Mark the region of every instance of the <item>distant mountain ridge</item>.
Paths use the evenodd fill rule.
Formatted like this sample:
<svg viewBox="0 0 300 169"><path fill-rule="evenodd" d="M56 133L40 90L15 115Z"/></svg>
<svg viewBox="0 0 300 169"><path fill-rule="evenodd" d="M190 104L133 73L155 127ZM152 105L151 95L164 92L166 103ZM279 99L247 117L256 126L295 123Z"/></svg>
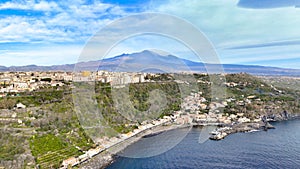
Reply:
<svg viewBox="0 0 300 169"><path fill-rule="evenodd" d="M214 66L218 66L220 65L206 64L199 62L195 62L177 57L173 55L166 55L164 56L149 50L145 50L137 53L128 54L124 54L110 58L105 59L97 61L82 62L75 64L54 65L50 66L39 66L35 65L19 66L12 66L10 67L0 66L0 72L9 71L74 71L75 65L77 70L99 70L117 71L138 72L174 72L187 71L202 72L206 72L205 65ZM222 64L225 73L238 73L243 72L256 75L271 75L294 76L300 76L300 69L293 69L272 67L248 65Z"/></svg>

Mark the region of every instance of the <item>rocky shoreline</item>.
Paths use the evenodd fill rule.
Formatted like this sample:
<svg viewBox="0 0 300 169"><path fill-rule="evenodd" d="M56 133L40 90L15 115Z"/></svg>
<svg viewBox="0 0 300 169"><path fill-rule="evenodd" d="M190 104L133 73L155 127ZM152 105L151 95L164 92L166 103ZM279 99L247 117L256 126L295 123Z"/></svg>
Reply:
<svg viewBox="0 0 300 169"><path fill-rule="evenodd" d="M274 129L276 128L269 123L258 122L256 123L242 123L231 126L233 127L224 126L226 127L221 127L212 132L211 131L211 135L210 139L213 140L221 140L225 138L227 136L231 134L242 132L249 132L263 130Z"/></svg>
<svg viewBox="0 0 300 169"><path fill-rule="evenodd" d="M108 166L113 163L116 158L118 157L116 154L122 151L128 146L138 141L143 137L151 136L156 134L159 133L180 128L179 126L160 126L155 128L148 131L146 131L134 137L118 146L117 148L111 149L109 151L105 151L101 153L94 158L89 161L85 164L83 164L80 168L86 169L95 168L104 169ZM263 123L261 120L260 122L256 122L242 123L232 125L231 127L227 125L219 124L219 125L215 133L214 131L210 133L211 135L210 139L213 140L221 140L225 138L227 136L231 134L242 132L247 132L258 131L262 130L275 129L274 125L273 127L269 122ZM271 119L269 121L275 122L278 121L290 120L298 118L300 119L300 115L295 115L287 119L279 118L278 117L276 121ZM192 125L182 126L180 127L188 127ZM202 126L204 125L199 125Z"/></svg>
<svg viewBox="0 0 300 169"><path fill-rule="evenodd" d="M264 130L275 129L275 127L269 123L272 122L276 122L283 121L287 120L300 119L300 115L298 114L294 115L289 115L289 117L288 118L284 118L281 116L277 115L273 115L273 118L271 118L264 122L265 121L253 122L243 123L239 123L231 125L220 125L216 130L211 132L210 135L211 133L210 139L213 140L221 140L225 138L227 136L231 134L242 132L250 132Z"/></svg>
<svg viewBox="0 0 300 169"><path fill-rule="evenodd" d="M100 169L104 169L111 164L112 164L117 157L117 154L121 152L125 149L130 145L133 144L141 139L141 138L155 135L168 131L182 128L191 127L191 125L168 125L166 126L157 126L153 128L144 131L116 145L115 145L93 157L93 158L86 162L81 164L79 168L84 169L95 169L93 168Z"/></svg>
<svg viewBox="0 0 300 169"><path fill-rule="evenodd" d="M116 158L119 158L117 154L123 151L127 147L132 144L140 140L141 138L159 134L163 132L180 128L184 127L199 126L207 126L200 124L191 124L189 125L177 125L157 126L155 127L140 133L102 152L94 157L88 161L80 165L80 168L85 169L96 168L100 169L104 169L108 166L113 163ZM238 123L228 124L221 124L221 123L217 125L217 129L211 132L209 139L214 140L222 140L227 136L231 134L242 132L248 132L265 130L272 129L276 128L268 122L273 122L296 119L300 118L300 114L295 114L291 115L287 118L280 115L273 115L272 118L268 117L266 122L261 121L255 122Z"/></svg>

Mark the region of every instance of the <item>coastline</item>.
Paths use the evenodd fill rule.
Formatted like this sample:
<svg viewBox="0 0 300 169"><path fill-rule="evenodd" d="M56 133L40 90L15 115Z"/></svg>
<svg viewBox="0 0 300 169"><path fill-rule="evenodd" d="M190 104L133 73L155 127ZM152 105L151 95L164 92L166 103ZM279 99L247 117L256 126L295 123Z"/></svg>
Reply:
<svg viewBox="0 0 300 169"><path fill-rule="evenodd" d="M216 141L224 139L226 137L231 134L238 133L252 132L256 131L260 131L264 130L266 131L270 129L275 129L275 127L269 122L274 122L287 121L296 119L300 119L300 114L296 114L292 115L289 115L291 116L287 118L283 118L280 116L275 116L274 119L269 119L266 121L265 122L261 121L257 122L253 122L241 123L229 126L227 125L222 126L215 130L216 131L211 132L211 136L210 139L212 140L216 140Z"/></svg>
<svg viewBox="0 0 300 169"><path fill-rule="evenodd" d="M95 168L100 169L104 169L108 166L113 163L117 156L116 154L120 153L121 152L126 149L130 145L135 143L144 137L150 136L162 133L168 131L174 130L182 128L193 127L193 125L186 124L188 125L166 125L156 126L150 129L148 129L137 134L119 143L96 155L94 157L80 165L80 168L85 169Z"/></svg>
<svg viewBox="0 0 300 169"><path fill-rule="evenodd" d="M278 118L275 120L270 119L267 123L263 123L262 121L258 122L253 122L241 123L232 125L232 127L228 127L228 124L220 124L222 123L216 124L217 123L198 124L172 125L161 125L152 127L137 134L121 142L114 145L100 153L96 155L92 158L85 162L79 165L80 168L86 169L93 168L104 169L110 165L115 161L118 156L117 154L121 152L126 149L130 145L135 143L144 137L160 134L160 133L172 130L189 127L210 126L208 125L219 127L217 128L224 131L220 131L221 135L215 135L210 132L211 137L209 138L212 140L221 140L231 134L243 132L249 132L266 130L271 129L275 129L269 122L276 122L292 120L296 119L300 119L300 114L295 114L286 119ZM228 128L225 131L224 128Z"/></svg>
<svg viewBox="0 0 300 169"><path fill-rule="evenodd" d="M274 168L275 165L280 168L296 168L300 164L297 158L299 155L299 151L297 151L299 147L299 135L298 131L300 126L299 123L299 119L293 119L284 121L270 122L277 129L268 131L262 131L250 133L240 133L234 134L221 141L208 141L200 146L197 141L202 130L196 127L191 130L191 132L184 141L175 148L165 154L148 159L142 159L128 158L117 155L111 165L105 169L117 169L122 168L126 169L137 168L143 168L147 169L158 168L184 168L183 166L189 166L187 168L195 169L203 167L204 168L216 168L220 167L229 168ZM133 150L138 147L139 143L129 148ZM239 155L243 155L242 159ZM298 148L293 149L294 146ZM222 162L221 164L217 162Z"/></svg>

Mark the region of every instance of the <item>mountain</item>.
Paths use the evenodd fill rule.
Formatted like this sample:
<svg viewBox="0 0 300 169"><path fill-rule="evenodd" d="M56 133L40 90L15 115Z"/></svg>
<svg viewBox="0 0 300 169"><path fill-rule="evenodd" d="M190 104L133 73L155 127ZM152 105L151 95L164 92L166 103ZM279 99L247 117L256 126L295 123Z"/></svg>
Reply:
<svg viewBox="0 0 300 169"><path fill-rule="evenodd" d="M28 66L12 66L10 67L0 66L0 71L66 71L73 71L76 66L76 70L99 70L117 71L138 72L180 72L185 71L206 72L205 66L220 66L215 64L206 64L199 62L195 62L177 57L173 55L162 55L149 50L145 50L137 53L128 54L124 54L111 58L96 61L82 62L75 64L56 65L48 66L26 65ZM272 67L260 66L243 65L227 64L223 64L224 71L227 73L237 73L244 72L256 75L273 75L296 76L300 76L300 69L292 69Z"/></svg>

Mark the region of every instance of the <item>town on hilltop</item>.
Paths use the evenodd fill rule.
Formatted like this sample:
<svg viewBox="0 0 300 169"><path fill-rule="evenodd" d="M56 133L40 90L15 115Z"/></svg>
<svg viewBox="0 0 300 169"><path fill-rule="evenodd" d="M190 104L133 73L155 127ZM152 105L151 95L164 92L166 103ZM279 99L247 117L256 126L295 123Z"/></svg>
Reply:
<svg viewBox="0 0 300 169"><path fill-rule="evenodd" d="M0 146L4 148L0 150L0 154L5 154L5 160L0 162L0 167L15 166L14 168L31 167L48 168L49 166L55 168L67 168L71 166L87 165L89 161L100 155L104 165L112 160L112 154L108 150L113 149L118 152L131 143L146 135L183 127L212 125L218 127L210 133L210 139L219 140L232 133L241 132L248 132L258 130L265 130L273 128L268 122L272 121L285 120L298 117L299 107L299 89L277 87L276 83L269 85L270 79L275 83L281 80L262 77L255 77L246 73L218 75L210 75L203 73L180 73L181 77L192 77L195 81L197 90L190 90L191 83L184 80L189 78L177 79L178 74L172 73L146 73L124 72L111 72L102 70L95 72L86 71L76 72L0 72L0 123L1 129ZM74 108L74 90L83 86L91 85L84 82L94 82L93 88L98 107L103 119L95 119L95 121L105 121L108 129L99 131L97 127L91 129L86 126ZM149 112L151 104L148 100L152 90L159 90L165 94L166 107L159 115L146 117L142 116L141 112ZM112 98L112 92L117 92L121 96L126 89L130 89L128 98L132 104L127 107L128 117L132 116L141 117L134 120L126 118L120 112L116 105L119 101ZM226 90L226 96L222 101L212 97L210 76L223 77L227 79L221 84ZM99 132L96 138L88 133ZM82 94L78 99L85 98Z"/></svg>

